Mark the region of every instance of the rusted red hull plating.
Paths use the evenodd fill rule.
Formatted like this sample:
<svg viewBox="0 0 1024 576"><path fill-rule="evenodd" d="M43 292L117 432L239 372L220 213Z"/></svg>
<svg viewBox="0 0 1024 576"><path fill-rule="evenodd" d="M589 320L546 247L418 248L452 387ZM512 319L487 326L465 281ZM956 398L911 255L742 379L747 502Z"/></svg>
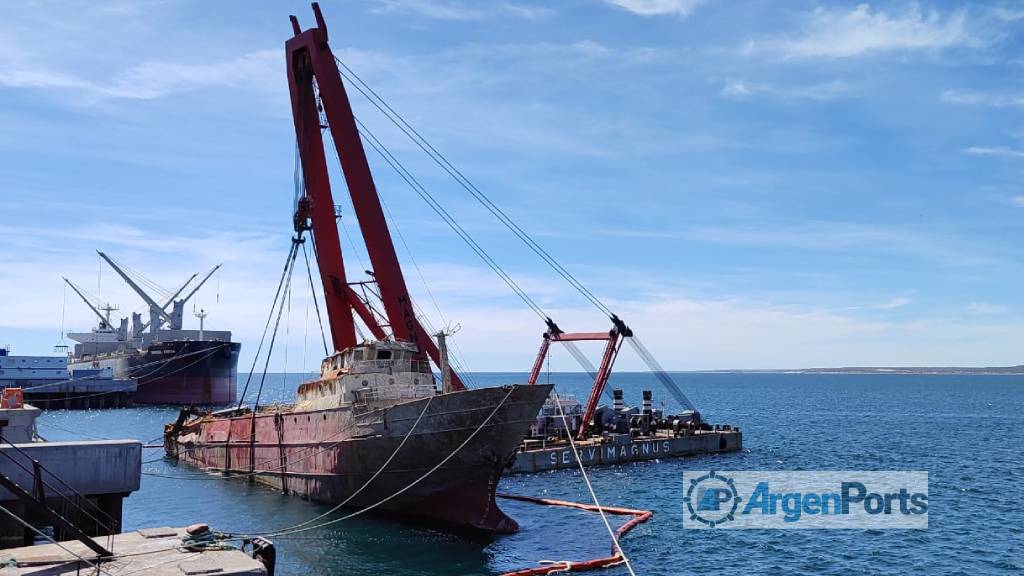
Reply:
<svg viewBox="0 0 1024 576"><path fill-rule="evenodd" d="M385 501L375 509L502 533L516 532L518 525L495 505L495 490L503 470L514 455L549 392L550 385L517 386L502 404L509 389L504 387L476 389L435 396L414 429L413 425L428 399L412 400L377 412L353 417L349 408L294 412L267 409L254 416L210 417L188 423L176 439L169 439L168 447L181 461L206 469L253 474L258 482L316 501L335 504L345 501L371 479L393 453L412 428L407 440L387 467L346 506L354 508L370 507ZM456 454L433 473L427 473L458 448ZM457 448L479 429L464 446ZM493 411L491 419L481 426Z"/></svg>

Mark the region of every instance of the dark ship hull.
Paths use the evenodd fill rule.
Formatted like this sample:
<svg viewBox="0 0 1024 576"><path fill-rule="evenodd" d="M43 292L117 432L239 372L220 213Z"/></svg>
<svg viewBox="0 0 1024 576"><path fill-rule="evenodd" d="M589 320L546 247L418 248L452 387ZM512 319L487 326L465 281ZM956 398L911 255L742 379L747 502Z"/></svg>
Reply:
<svg viewBox="0 0 1024 576"><path fill-rule="evenodd" d="M132 401L143 404L218 405L233 403L237 398L236 386L238 357L240 349L240 343L208 340L193 340L156 342L140 350L121 351L69 361L69 368L76 369L112 368L114 378L134 380L138 384Z"/></svg>
<svg viewBox="0 0 1024 576"><path fill-rule="evenodd" d="M267 408L253 416L251 412L230 416L209 415L168 429L167 451L184 462L204 469L253 475L256 481L311 500L332 504L342 503L358 492L346 505L353 508L370 507L457 526L467 526L491 532L508 533L518 530L516 522L499 509L495 501L495 490L503 470L510 464L550 390L548 385L518 386L459 391L400 403L387 408L354 415L349 407L294 412L289 408Z"/></svg>

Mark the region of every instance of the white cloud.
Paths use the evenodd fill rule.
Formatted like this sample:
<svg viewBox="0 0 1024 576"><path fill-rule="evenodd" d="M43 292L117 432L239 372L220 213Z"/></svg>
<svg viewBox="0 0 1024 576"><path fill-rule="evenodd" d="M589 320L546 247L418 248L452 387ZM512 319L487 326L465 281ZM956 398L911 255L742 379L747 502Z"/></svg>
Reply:
<svg viewBox="0 0 1024 576"><path fill-rule="evenodd" d="M971 91L951 90L944 91L941 98L945 102L957 104L996 107L1024 107L1024 96Z"/></svg>
<svg viewBox="0 0 1024 576"><path fill-rule="evenodd" d="M708 2L708 0L606 0L607 2L625 9L635 14L643 16L650 16L673 15L681 17L686 17L696 8Z"/></svg>
<svg viewBox="0 0 1024 576"><path fill-rule="evenodd" d="M694 299L675 292L656 295L617 300L601 293L602 299L622 316L668 369L761 368L849 365L888 365L1013 364L1024 327L997 316L994 323L967 323L945 318L887 321L885 311L907 306L909 298L895 297L871 307L870 317L853 310L829 311L811 304L787 306L751 298ZM206 235L185 230L172 237L129 226L110 227L96 222L76 228L40 230L7 226L0 231L11 250L0 262L0 341L12 341L24 353L45 353L53 342L49 335L34 349L23 341L20 335L47 325L56 327L61 315L61 275L66 275L96 293L97 262L90 249L100 247L165 287L172 287L192 273L223 261L222 273L199 294L198 305L213 313L206 324L216 329L230 329L243 345L242 369L247 369L260 336L287 246L287 233L239 229ZM423 262L421 268L448 321L463 326L455 340L472 370L529 370L544 327L532 313L509 296L509 302L496 302L496 293L508 293L484 268L440 262ZM320 356L319 332L301 262L289 311L284 317L271 370L283 370L285 350L289 350L288 367L297 371L304 357L306 370L316 367ZM552 288L553 281L520 277L528 291L555 302L544 306L565 330L604 330L608 320L591 308L561 304L563 288ZM120 305L124 315L143 303L108 270L103 270L102 298ZM90 312L68 291L66 329L85 330L95 322ZM411 271L407 271L415 300L432 320L437 318ZM643 370L643 363L627 349L617 364L619 370ZM578 370L567 354L557 349L553 369ZM974 316L996 311L979 303L967 312ZM16 261L15 254L33 253L32 261ZM584 349L596 358L597 350ZM644 276L635 270L626 275Z"/></svg>
<svg viewBox="0 0 1024 576"><path fill-rule="evenodd" d="M508 15L530 20L540 20L552 15L555 11L547 6L508 2L497 5L485 5L484 3L466 2L455 0L376 0L377 12L415 15L438 20L465 21L480 20Z"/></svg>
<svg viewBox="0 0 1024 576"><path fill-rule="evenodd" d="M197 63L182 63L155 61L142 63L123 72L108 80L85 79L68 73L36 67L28 63L0 65L0 85L15 88L63 88L77 90L76 95L96 99L154 99L174 93L209 87L265 84L270 90L283 74L284 60L279 50L263 50L220 61Z"/></svg>
<svg viewBox="0 0 1024 576"><path fill-rule="evenodd" d="M971 155L986 156L994 156L1016 158L1024 158L1024 150L1020 150L1003 147L985 147L973 146L964 149L964 153Z"/></svg>
<svg viewBox="0 0 1024 576"><path fill-rule="evenodd" d="M1001 314L1006 312L1010 309L1003 305L992 304L985 302L972 302L968 304L967 309L970 314L977 315L986 315Z"/></svg>
<svg viewBox="0 0 1024 576"><path fill-rule="evenodd" d="M666 231L648 230L607 230L603 233L632 237L669 239L678 238L716 244L773 247L826 252L870 251L888 254L896 252L925 260L956 266L977 266L994 264L995 259L969 246L960 246L944 237L908 229L893 228L843 221L808 221L787 225L767 226L697 226Z"/></svg>
<svg viewBox="0 0 1024 576"><path fill-rule="evenodd" d="M391 12L415 14L435 19L450 20L475 20L483 18L485 14L482 10L468 6L461 2L437 0L377 0L381 12Z"/></svg>
<svg viewBox="0 0 1024 576"><path fill-rule="evenodd" d="M1024 195L1016 195L1009 198L1009 202L1013 205L1019 207L1024 208Z"/></svg>
<svg viewBox="0 0 1024 576"><path fill-rule="evenodd" d="M1009 22L1013 22L1024 19L1024 10L1016 9L1012 9L1005 6L998 6L990 8L989 12L994 16L1000 20Z"/></svg>
<svg viewBox="0 0 1024 576"><path fill-rule="evenodd" d="M780 86L764 83L751 83L744 81L730 81L720 90L720 95L726 98L736 100L747 100L759 95L787 99L802 99L822 101L845 97L849 95L851 90L848 84L842 81L837 80L829 82L799 86Z"/></svg>
<svg viewBox="0 0 1024 576"><path fill-rule="evenodd" d="M874 307L877 309L882 310L889 310L903 307L911 303L911 299L904 297L896 297Z"/></svg>
<svg viewBox="0 0 1024 576"><path fill-rule="evenodd" d="M780 54L788 58L844 58L883 52L902 51L932 51L961 46L977 46L983 43L968 31L965 10L957 10L944 16L933 10L925 12L917 5L910 5L902 13L891 15L886 12L872 9L869 4L861 4L851 10L828 8L816 8L807 18L803 35L795 38L784 38L748 43L745 52L767 51Z"/></svg>

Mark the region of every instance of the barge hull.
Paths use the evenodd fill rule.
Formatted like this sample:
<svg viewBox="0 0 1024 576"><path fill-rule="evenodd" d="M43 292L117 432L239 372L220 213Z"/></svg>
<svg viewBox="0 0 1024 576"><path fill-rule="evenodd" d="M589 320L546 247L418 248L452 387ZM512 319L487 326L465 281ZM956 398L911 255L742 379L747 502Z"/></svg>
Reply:
<svg viewBox="0 0 1024 576"><path fill-rule="evenodd" d="M580 442L576 445L580 461L586 466L611 465L658 459L737 451L742 448L742 433L737 429L717 431L699 431L681 436L661 435L653 437L632 437L626 433ZM530 473L578 467L577 461L570 446L566 442L555 445L528 448L517 453L509 473Z"/></svg>

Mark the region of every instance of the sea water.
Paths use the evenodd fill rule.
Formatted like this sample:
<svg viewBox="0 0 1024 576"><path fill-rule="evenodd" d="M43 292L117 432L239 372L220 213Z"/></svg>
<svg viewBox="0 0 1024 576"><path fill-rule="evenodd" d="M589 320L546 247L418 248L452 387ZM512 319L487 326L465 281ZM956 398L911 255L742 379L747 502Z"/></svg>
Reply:
<svg viewBox="0 0 1024 576"><path fill-rule="evenodd" d="M587 469L601 504L653 510L654 518L630 532L622 544L637 575L716 574L973 574L1018 574L1024 572L1024 489L1024 376L683 373L674 377L708 421L742 427L744 448L741 452ZM415 575L489 575L536 565L539 560L582 560L608 555L611 540L595 513L502 500L498 504L521 524L520 533L492 538L468 538L368 514L306 532L273 539L278 549L278 574ZM929 472L929 528L921 530L684 530L683 470L924 470ZM125 530L206 522L217 531L265 532L300 524L330 508L236 479L222 479L164 460L162 449L144 449L142 488L124 501ZM159 443L163 425L177 417L176 407L140 407L131 409L45 412L39 419L40 434L49 439L130 438ZM578 470L503 478L499 491L585 502L592 500ZM650 374L617 373L611 385L625 390L627 403L639 405L642 388L653 389L657 406L672 407L671 399ZM268 374L260 402L289 399L304 375ZM584 399L589 385L584 374L551 374L550 379L559 389ZM523 382L525 374L471 374L476 386ZM621 566L603 573L619 575L628 573ZM625 520L612 516L613 528Z"/></svg>

